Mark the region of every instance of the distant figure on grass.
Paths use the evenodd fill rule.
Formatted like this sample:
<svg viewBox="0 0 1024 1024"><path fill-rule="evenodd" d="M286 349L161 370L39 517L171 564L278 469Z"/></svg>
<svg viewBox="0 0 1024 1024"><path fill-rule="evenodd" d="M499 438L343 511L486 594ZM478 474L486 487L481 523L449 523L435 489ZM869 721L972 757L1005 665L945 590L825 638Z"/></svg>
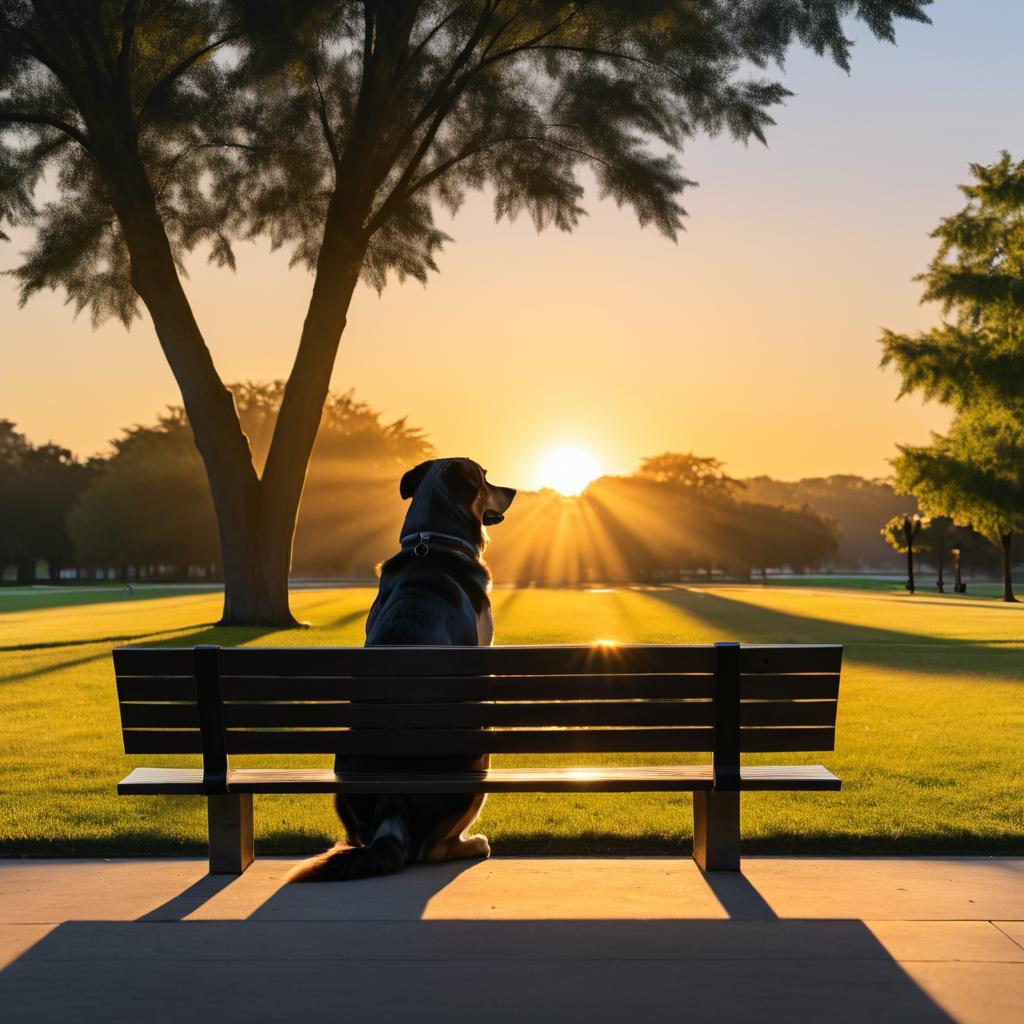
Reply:
<svg viewBox="0 0 1024 1024"><path fill-rule="evenodd" d="M501 522L516 493L514 489L490 485L480 464L465 458L427 460L404 474L399 487L402 499L413 499L401 531L401 551L380 566L380 590L368 616L366 646L425 645L489 646L493 642L494 628L489 596L491 577L482 555L488 541L486 527ZM489 856L490 848L485 835L464 836L479 815L486 795L469 793L437 795L337 795L336 808L352 846L336 847L297 866L288 880L301 882L352 879L399 872L411 861L439 861ZM338 755L335 770L355 772L391 771L456 773L487 770L490 756L390 756Z"/></svg>

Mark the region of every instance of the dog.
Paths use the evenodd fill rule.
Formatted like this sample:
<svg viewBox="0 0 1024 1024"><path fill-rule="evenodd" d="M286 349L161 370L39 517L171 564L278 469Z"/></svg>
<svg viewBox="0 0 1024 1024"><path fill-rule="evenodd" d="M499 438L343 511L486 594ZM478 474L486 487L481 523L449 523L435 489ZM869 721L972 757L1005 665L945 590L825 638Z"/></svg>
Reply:
<svg viewBox="0 0 1024 1024"><path fill-rule="evenodd" d="M400 498L411 501L400 536L401 551L380 565L380 588L366 620L366 646L425 645L490 646L495 630L490 601L491 576L482 556L489 539L486 528L501 522L517 491L489 484L484 468L469 458L447 458L424 462L405 473L400 482ZM435 862L489 856L490 848L485 835L465 835L482 810L485 794L446 794L388 795L337 794L335 805L351 846L338 846L296 867L288 881L297 882L344 880L396 873L412 862ZM392 756L338 755L334 766L337 772L463 773L487 770L490 756Z"/></svg>

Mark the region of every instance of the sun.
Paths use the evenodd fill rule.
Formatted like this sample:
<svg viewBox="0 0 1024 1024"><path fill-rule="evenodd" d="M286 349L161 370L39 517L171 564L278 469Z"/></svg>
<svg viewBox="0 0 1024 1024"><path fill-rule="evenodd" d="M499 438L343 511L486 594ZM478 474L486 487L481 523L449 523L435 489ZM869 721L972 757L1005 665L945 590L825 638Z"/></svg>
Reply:
<svg viewBox="0 0 1024 1024"><path fill-rule="evenodd" d="M591 453L577 447L563 446L550 451L540 463L538 474L538 483L541 488L550 488L566 496L579 495L589 483L602 474L601 465Z"/></svg>

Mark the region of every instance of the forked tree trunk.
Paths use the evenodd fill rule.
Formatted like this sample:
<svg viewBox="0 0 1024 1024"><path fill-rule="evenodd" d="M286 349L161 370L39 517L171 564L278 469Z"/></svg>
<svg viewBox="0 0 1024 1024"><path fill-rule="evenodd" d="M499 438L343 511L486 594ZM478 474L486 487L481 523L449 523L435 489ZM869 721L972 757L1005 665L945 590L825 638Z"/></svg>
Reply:
<svg viewBox="0 0 1024 1024"><path fill-rule="evenodd" d="M1012 547L1013 531L1000 535L1002 551L1003 569L1003 600L1007 602L1016 602L1017 600L1014 594L1012 576Z"/></svg>
<svg viewBox="0 0 1024 1024"><path fill-rule="evenodd" d="M249 442L240 425L231 392L221 382L179 280L151 190L141 171L114 200L131 257L132 283L150 313L162 347L179 386L198 449L206 469L218 525L225 589L222 625L296 626L289 607L288 582L294 534L307 469L329 388L330 378L351 298L360 273L366 242L350 227L360 219L331 205L317 269L317 274L292 373L288 381L262 480L255 471Z"/></svg>

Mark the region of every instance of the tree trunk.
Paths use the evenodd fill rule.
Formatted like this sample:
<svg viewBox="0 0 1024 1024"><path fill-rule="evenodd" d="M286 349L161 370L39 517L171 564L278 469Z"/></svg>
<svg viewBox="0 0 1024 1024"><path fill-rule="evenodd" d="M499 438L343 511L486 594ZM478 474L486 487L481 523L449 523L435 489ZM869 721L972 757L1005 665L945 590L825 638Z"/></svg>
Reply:
<svg viewBox="0 0 1024 1024"><path fill-rule="evenodd" d="M35 582L35 560L30 558L23 558L17 560L16 567L16 582L20 585L29 585Z"/></svg>
<svg viewBox="0 0 1024 1024"><path fill-rule="evenodd" d="M1007 602L1017 602L1014 592L1012 578L1012 547L1013 531L1000 535L1003 563L1003 600Z"/></svg>
<svg viewBox="0 0 1024 1024"><path fill-rule="evenodd" d="M943 573L944 551L944 541L942 537L938 538L938 566L937 589L940 594L944 593L944 578Z"/></svg>
<svg viewBox="0 0 1024 1024"><path fill-rule="evenodd" d="M907 567L908 575L906 587L910 594L915 594L915 586L912 544L908 543L907 548Z"/></svg>
<svg viewBox="0 0 1024 1024"><path fill-rule="evenodd" d="M232 394L220 379L181 284L153 190L134 139L108 124L90 125L90 136L129 252L132 284L150 313L160 344L178 385L197 446L207 472L220 536L225 591L222 625L296 625L288 605L288 575L300 499L346 317L368 242L362 227L374 193L372 184L336 190L328 208L312 293L293 369L289 376L262 479L257 474L248 440L240 425ZM355 166L344 180L359 181Z"/></svg>

